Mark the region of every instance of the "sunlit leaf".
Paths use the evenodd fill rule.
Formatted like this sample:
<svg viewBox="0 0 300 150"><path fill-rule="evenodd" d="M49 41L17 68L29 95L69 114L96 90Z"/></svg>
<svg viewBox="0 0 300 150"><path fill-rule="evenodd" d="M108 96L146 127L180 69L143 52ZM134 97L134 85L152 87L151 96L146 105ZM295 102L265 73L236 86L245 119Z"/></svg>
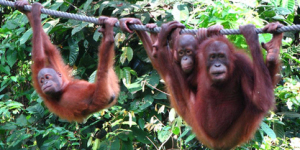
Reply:
<svg viewBox="0 0 300 150"><path fill-rule="evenodd" d="M29 29L24 33L20 39L20 45L21 45L28 41L29 37L31 36L33 32L32 33L32 28Z"/></svg>
<svg viewBox="0 0 300 150"><path fill-rule="evenodd" d="M89 24L88 22L84 22L80 24L72 30L71 34L73 35L78 32L82 30L83 28Z"/></svg>
<svg viewBox="0 0 300 150"><path fill-rule="evenodd" d="M261 129L273 140L277 139L276 138L276 134L274 132L266 123L262 122L261 125Z"/></svg>
<svg viewBox="0 0 300 150"><path fill-rule="evenodd" d="M84 5L83 10L86 11L87 11L90 6L91 8L91 2L92 4L93 0L87 0Z"/></svg>
<svg viewBox="0 0 300 150"><path fill-rule="evenodd" d="M172 131L174 133L172 134L179 135L180 131L180 128L176 126L175 126Z"/></svg>
<svg viewBox="0 0 300 150"><path fill-rule="evenodd" d="M56 19L46 22L44 26L43 25L44 32L48 33L58 24L60 19L58 19L60 18Z"/></svg>
<svg viewBox="0 0 300 150"><path fill-rule="evenodd" d="M88 81L91 83L94 83L96 78L97 70L95 70L90 76Z"/></svg>
<svg viewBox="0 0 300 150"><path fill-rule="evenodd" d="M194 139L196 136L195 134L192 134L190 135L186 138L185 143L186 144L190 141Z"/></svg>
<svg viewBox="0 0 300 150"><path fill-rule="evenodd" d="M188 8L186 4L181 4L178 2L176 2L173 6L172 14L175 20L179 21L186 20L188 18L189 14L189 12Z"/></svg>
<svg viewBox="0 0 300 150"><path fill-rule="evenodd" d="M176 114L175 110L176 109L172 108L169 113L169 121L172 122L174 121Z"/></svg>
<svg viewBox="0 0 300 150"><path fill-rule="evenodd" d="M171 132L168 130L160 130L162 131L158 131L158 138L160 142L163 142L169 139L169 138L172 133L173 132Z"/></svg>

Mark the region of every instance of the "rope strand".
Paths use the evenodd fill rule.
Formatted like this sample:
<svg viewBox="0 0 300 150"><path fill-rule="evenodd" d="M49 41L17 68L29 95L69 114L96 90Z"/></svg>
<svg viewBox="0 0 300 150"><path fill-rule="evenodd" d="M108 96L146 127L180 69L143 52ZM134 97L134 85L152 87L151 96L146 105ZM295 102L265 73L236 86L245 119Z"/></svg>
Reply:
<svg viewBox="0 0 300 150"><path fill-rule="evenodd" d="M81 15L68 13L66 12L57 11L44 8L42 8L41 11L41 13L46 14L53 16L60 17L77 20L88 22L100 25L98 21L98 18ZM142 25L133 24L128 27L132 30L136 30L152 32L159 33L161 29L160 27L157 27L153 29L146 28L146 26ZM284 26L276 30L280 33L282 32L299 31L300 31L300 25L293 25L291 26ZM241 34L239 30L240 29L224 29L219 32L224 35L235 34ZM7 1L3 0L0 0L0 5L8 6L16 8L14 2ZM182 29L180 33L185 33L196 34L198 30L199 29ZM29 11L31 11L31 5L25 5L24 8L24 10ZM264 33L262 30L262 28L260 29L257 28L256 31L259 35L259 33ZM115 25L115 27L120 27L119 23L118 21Z"/></svg>

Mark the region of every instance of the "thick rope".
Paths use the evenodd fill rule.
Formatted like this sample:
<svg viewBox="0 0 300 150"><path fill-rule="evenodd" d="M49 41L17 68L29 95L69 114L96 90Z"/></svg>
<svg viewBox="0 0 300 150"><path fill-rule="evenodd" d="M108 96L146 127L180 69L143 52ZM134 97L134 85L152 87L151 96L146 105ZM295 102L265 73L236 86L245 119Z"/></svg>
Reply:
<svg viewBox="0 0 300 150"><path fill-rule="evenodd" d="M46 14L53 16L61 17L71 19L77 20L94 23L94 24L98 24L100 25L98 21L98 18L81 15L74 14L58 11L42 8L41 11L41 13ZM145 27L147 26L132 24L134 25L129 25L129 28L132 30L136 30L152 32L158 33L161 29L162 28L158 27L151 29ZM277 30L278 33L285 32L296 31L300 31L300 25L293 25L291 26L284 26L278 29ZM220 33L224 35L235 34L241 34L239 30L240 29L222 29L224 30L220 30ZM14 2L7 1L3 0L0 0L0 5L15 7ZM181 33L185 33L196 34L198 30L196 29L183 29L182 28ZM31 11L31 5L25 5L24 8L24 10L29 11ZM256 28L256 32L259 33L265 33L260 29ZM114 25L117 27L119 27L119 22L118 22Z"/></svg>

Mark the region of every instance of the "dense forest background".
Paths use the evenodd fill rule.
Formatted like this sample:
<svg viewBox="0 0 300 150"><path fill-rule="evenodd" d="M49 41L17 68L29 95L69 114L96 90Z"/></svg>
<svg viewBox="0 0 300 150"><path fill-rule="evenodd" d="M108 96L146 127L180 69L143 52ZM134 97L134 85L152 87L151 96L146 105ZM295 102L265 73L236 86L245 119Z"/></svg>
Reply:
<svg viewBox="0 0 300 150"><path fill-rule="evenodd" d="M32 30L25 15L13 8L5 6L0 6L0 95L0 149L10 150L23 149L75 149L126 150L137 149L142 150L151 149L208 149L197 141L189 126L182 120L170 106L164 87L164 83L152 66L146 54L141 42L135 34L122 33L119 28L115 28L115 70L120 80L121 92L117 104L110 108L91 115L84 123L68 122L60 119L46 108L42 100L33 88L31 76L31 45ZM40 0L44 7L49 9L78 14L97 17L101 15L111 16L119 18L130 17L140 18L144 24L149 23L157 23L159 27L164 22L176 20L184 24L187 28L194 29L211 26L215 24L222 24L225 29L238 29L238 25L253 24L260 29L269 22L278 21L287 26L300 23L299 8L300 0L227 0L223 1L209 0L147 0L139 1L135 0L121 1L87 0ZM270 112L264 119L253 140L235 149L300 149L300 60L299 31L284 33L283 46L280 54L282 62L281 79L275 90L276 100L276 110ZM50 16L42 14L42 22L45 30L49 35L52 41L60 50L65 62L73 68L73 75L79 79L83 79L93 82L97 63L97 48L102 37L97 31L98 26L91 23ZM239 48L248 49L244 39L241 35L229 35L228 38ZM268 42L271 38L272 34L259 34L260 42Z"/></svg>

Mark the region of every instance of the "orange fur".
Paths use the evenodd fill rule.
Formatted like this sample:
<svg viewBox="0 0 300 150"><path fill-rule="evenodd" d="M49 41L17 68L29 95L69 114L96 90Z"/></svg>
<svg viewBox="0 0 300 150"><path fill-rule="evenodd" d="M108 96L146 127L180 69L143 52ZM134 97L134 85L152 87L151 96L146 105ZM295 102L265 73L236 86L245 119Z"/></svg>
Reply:
<svg viewBox="0 0 300 150"><path fill-rule="evenodd" d="M59 52L56 47L52 44L47 35L42 29L39 6L34 6L34 4L31 12L23 12L27 15L33 30L33 39L32 58L33 62L32 69L33 83L34 87L44 101L49 110L60 117L69 121L76 121L81 122L89 115L100 110L111 106L116 103L116 100L118 96L119 90L118 78L113 70L114 56L114 40L112 26L105 24L108 30L103 31L103 38L98 50L99 61L98 66L97 77L95 83L90 83L86 81L72 78L69 67L65 65ZM63 82L62 93L58 98L52 98L43 93L39 84L38 73L43 68L52 68L63 76L61 76ZM109 103L112 96L115 96L113 102Z"/></svg>
<svg viewBox="0 0 300 150"><path fill-rule="evenodd" d="M192 74L196 74L196 90L189 84L189 78L176 63L172 53L176 47L171 49L167 42L169 35L174 29L183 27L177 22L173 21L162 25L161 30L156 40L151 40L148 34L143 31L136 31L143 43L145 49L153 65L165 82L167 90L170 95L170 100L172 105L178 113L192 128L198 139L205 145L214 149L231 149L251 139L258 127L265 114L274 106L274 98L272 82L273 76L268 73L278 71L273 69L278 67L277 60L268 61L267 63L273 63L271 67L267 67L262 58L262 54L259 46L257 34L256 37L250 29L245 32L252 32L244 34L251 51L253 62L244 52L236 51L234 47L225 37L218 35L201 42L197 51L196 62L198 63ZM207 71L205 49L215 41L219 41L225 43L229 48L228 56L229 66L227 66L227 71L228 77L225 83L213 88L211 80ZM130 18L126 20L120 21L121 29L126 30L125 26L131 20L136 23L140 22ZM268 48L278 49L278 44L269 44L274 46ZM280 41L282 37L274 37L277 39L271 41L276 42ZM276 55L279 53L272 52ZM155 48L151 48L153 44Z"/></svg>

